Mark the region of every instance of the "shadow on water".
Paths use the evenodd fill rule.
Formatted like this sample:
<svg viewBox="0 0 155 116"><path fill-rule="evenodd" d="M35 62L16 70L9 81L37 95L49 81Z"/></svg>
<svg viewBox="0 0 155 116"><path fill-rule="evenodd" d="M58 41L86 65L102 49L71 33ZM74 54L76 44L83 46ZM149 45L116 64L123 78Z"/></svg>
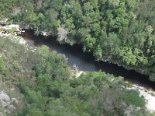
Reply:
<svg viewBox="0 0 155 116"><path fill-rule="evenodd" d="M77 66L79 70L84 71L98 71L100 70L110 74L112 74L116 76L121 76L125 78L125 80L126 80L135 84L137 84L146 88L155 90L155 83L149 80L147 75L143 75L134 71L135 70L127 70L124 68L111 63L106 62L96 61L91 53L83 53L82 48L82 46L78 45L71 46L69 45L63 44L59 44L54 37L47 37L39 36L35 36L33 31L31 30L25 30L25 32L21 34L22 38L23 36L24 38L30 46L34 47L43 45L47 45L52 50L65 55L68 59L68 63L72 68L74 64L75 65Z"/></svg>

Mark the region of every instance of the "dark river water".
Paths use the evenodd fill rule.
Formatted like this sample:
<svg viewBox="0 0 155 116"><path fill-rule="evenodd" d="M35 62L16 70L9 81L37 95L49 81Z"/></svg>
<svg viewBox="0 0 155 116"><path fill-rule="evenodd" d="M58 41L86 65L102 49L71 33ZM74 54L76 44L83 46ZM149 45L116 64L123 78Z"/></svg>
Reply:
<svg viewBox="0 0 155 116"><path fill-rule="evenodd" d="M65 55L68 59L68 63L72 68L75 64L79 70L84 71L98 71L100 70L110 74L112 74L116 76L121 76L125 78L125 80L126 80L135 84L137 84L146 88L155 90L155 83L148 80L148 76L147 75L143 75L134 71L135 70L127 70L122 67L107 62L95 61L94 57L89 53L83 53L80 45L76 45L72 46L64 44L59 44L54 37L51 37L35 36L33 32L34 31L26 30L21 35L27 42L31 47L41 46L42 45L46 45L52 50Z"/></svg>

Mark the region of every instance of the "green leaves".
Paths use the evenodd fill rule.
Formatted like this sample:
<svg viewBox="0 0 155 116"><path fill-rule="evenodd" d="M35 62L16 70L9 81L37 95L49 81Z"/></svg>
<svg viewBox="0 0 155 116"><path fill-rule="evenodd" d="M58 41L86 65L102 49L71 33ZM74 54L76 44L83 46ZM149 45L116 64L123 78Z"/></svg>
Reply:
<svg viewBox="0 0 155 116"><path fill-rule="evenodd" d="M144 108L145 102L143 98L138 96L140 95L136 92L133 92L127 89L122 77L115 78L113 75L107 74L103 72L96 72L86 73L81 75L77 78L72 77L70 68L68 67L66 58L62 55L56 53L49 50L50 49L46 46L39 47L35 52L30 49L26 49L22 46L12 42L8 38L6 42L2 41L7 39L1 37L0 42L1 53L3 57L0 57L0 71L3 71L3 68L7 67L10 72L3 76L8 79L12 86L18 87L20 91L23 96L22 105L21 109L16 112L17 115L21 116L84 116L96 116L113 114L121 115L125 115L126 111L132 106L135 109L139 107L138 111L133 109L132 113L147 112L144 110L143 112L142 109ZM102 54L101 46L96 46L96 55L100 58ZM141 50L135 49L134 54L141 54ZM89 41L88 44L92 43L93 45L94 38L88 38ZM115 39L116 35L110 35L111 38ZM15 67L18 63L18 71ZM123 49L129 51L128 47ZM127 55L125 50L123 55ZM12 80L12 74L15 77ZM8 44L3 44L3 42ZM5 51L7 48L7 52ZM0 76L2 75L0 72Z"/></svg>
<svg viewBox="0 0 155 116"><path fill-rule="evenodd" d="M143 97L138 97L139 95L140 94L136 91L132 90L129 92L124 93L124 96L123 94L122 99L126 101L128 104L132 104L138 107L144 107L145 105L145 101Z"/></svg>
<svg viewBox="0 0 155 116"><path fill-rule="evenodd" d="M90 51L88 52L92 51L93 48L96 42L96 39L92 37L90 36L92 35L86 35L86 37L83 41L85 46L86 46L87 51Z"/></svg>

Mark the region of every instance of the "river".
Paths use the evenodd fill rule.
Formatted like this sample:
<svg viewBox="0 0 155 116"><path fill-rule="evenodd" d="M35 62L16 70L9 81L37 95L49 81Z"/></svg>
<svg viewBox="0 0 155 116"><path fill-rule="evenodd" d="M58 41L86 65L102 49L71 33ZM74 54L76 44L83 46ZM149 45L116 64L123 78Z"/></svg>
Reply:
<svg viewBox="0 0 155 116"><path fill-rule="evenodd" d="M35 36L33 31L31 30L25 30L25 32L21 33L21 35L31 47L41 46L42 45L46 45L52 50L65 55L68 59L68 65L72 67L76 65L80 71L85 71L83 72L90 71L98 71L100 70L110 74L112 74L116 76L120 76L124 77L124 79L132 83L137 84L146 88L149 89L155 90L155 83L149 80L147 75L143 75L134 71L135 70L128 70L114 64L106 62L96 61L91 53L83 53L80 45L76 45L72 46L65 44L59 44L54 37L46 37L39 35L41 36Z"/></svg>

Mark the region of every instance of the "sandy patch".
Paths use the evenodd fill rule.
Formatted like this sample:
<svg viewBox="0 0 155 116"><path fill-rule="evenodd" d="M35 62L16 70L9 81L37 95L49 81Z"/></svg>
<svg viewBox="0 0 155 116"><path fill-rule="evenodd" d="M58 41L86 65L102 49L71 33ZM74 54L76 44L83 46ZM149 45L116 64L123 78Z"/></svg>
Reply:
<svg viewBox="0 0 155 116"><path fill-rule="evenodd" d="M127 88L130 89L138 90L140 92L140 96L144 96L144 97L146 101L146 108L151 112L155 112L155 92L152 90L148 90L145 88L134 84L134 86L133 84L131 88Z"/></svg>

